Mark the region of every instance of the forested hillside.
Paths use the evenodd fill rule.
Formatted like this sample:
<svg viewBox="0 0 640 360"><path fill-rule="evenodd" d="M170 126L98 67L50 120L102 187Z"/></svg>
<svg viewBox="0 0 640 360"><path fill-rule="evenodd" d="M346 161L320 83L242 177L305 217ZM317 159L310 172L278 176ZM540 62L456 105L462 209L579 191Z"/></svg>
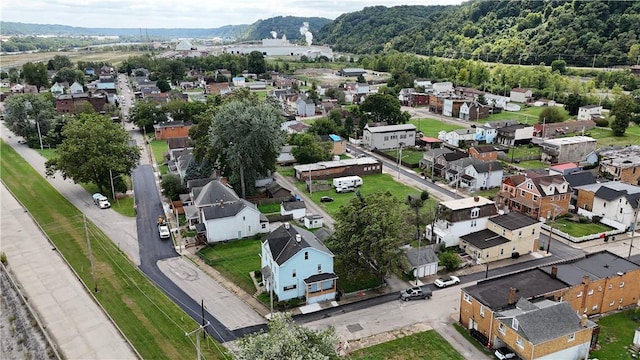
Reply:
<svg viewBox="0 0 640 360"><path fill-rule="evenodd" d="M556 59L564 59L569 65L588 66L605 66L637 64L640 54L640 1L571 1L503 0L499 1L471 1L458 6L401 6L388 8L381 6L369 7L357 12L344 14L320 30L316 35L316 41L333 46L333 50L361 54L379 53L391 50L455 58L478 58L486 61L522 64L550 63Z"/></svg>
<svg viewBox="0 0 640 360"><path fill-rule="evenodd" d="M272 38L274 32L278 38L282 38L283 33L292 42L305 41L305 36L301 34L300 29L306 21L308 24L308 30L313 34L332 21L329 19L316 17L308 18L288 16L285 17L279 16L263 20L259 20L249 26L246 30L239 38L243 40L260 40L266 38Z"/></svg>

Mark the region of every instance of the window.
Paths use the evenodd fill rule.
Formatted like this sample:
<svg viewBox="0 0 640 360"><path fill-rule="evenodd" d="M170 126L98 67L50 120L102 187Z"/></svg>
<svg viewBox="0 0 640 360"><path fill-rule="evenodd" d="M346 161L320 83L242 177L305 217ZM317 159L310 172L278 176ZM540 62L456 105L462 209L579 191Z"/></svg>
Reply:
<svg viewBox="0 0 640 360"><path fill-rule="evenodd" d="M505 323L500 323L499 326L498 330L501 334L505 335L506 333L506 328L504 324Z"/></svg>
<svg viewBox="0 0 640 360"><path fill-rule="evenodd" d="M612 289L613 285L611 283L608 285L608 289Z"/></svg>
<svg viewBox="0 0 640 360"><path fill-rule="evenodd" d="M504 228L502 231L502 236L505 236L506 235L506 231Z"/></svg>
<svg viewBox="0 0 640 360"><path fill-rule="evenodd" d="M389 139L389 137L388 136L384 136L383 140L386 141L390 140Z"/></svg>
<svg viewBox="0 0 640 360"><path fill-rule="evenodd" d="M524 342L523 340L519 335L516 340L516 344L521 348L524 349Z"/></svg>
<svg viewBox="0 0 640 360"><path fill-rule="evenodd" d="M574 341L575 339L575 333L571 333L573 334L568 335L568 342Z"/></svg>
<svg viewBox="0 0 640 360"><path fill-rule="evenodd" d="M619 287L622 288L623 288L625 284L623 280L621 283L620 281Z"/></svg>
<svg viewBox="0 0 640 360"><path fill-rule="evenodd" d="M477 208L475 208L471 210L471 215L470 213L471 218L477 218L479 215L479 209Z"/></svg>
<svg viewBox="0 0 640 360"><path fill-rule="evenodd" d="M322 265L320 264L318 264L317 268L319 273L322 271Z"/></svg>
<svg viewBox="0 0 640 360"><path fill-rule="evenodd" d="M607 202L603 203L603 208L606 207L606 203Z"/></svg>
<svg viewBox="0 0 640 360"><path fill-rule="evenodd" d="M484 311L485 309L483 305L481 305L480 308L480 316L483 317L485 316L485 311Z"/></svg>
<svg viewBox="0 0 640 360"><path fill-rule="evenodd" d="M533 195L533 200L536 201L538 200L538 196L537 195Z"/></svg>
<svg viewBox="0 0 640 360"><path fill-rule="evenodd" d="M295 279L296 275L296 270L294 270L296 269L292 270L292 277L294 277Z"/></svg>
<svg viewBox="0 0 640 360"><path fill-rule="evenodd" d="M472 303L470 295L466 293L464 293L463 298L465 301L471 304Z"/></svg>
<svg viewBox="0 0 640 360"><path fill-rule="evenodd" d="M521 196L525 196L525 191L523 190L521 190Z"/></svg>
<svg viewBox="0 0 640 360"><path fill-rule="evenodd" d="M503 255L504 253L504 249L501 249L500 251L500 255Z"/></svg>
<svg viewBox="0 0 640 360"><path fill-rule="evenodd" d="M601 292L602 292L603 289L602 286L598 286L598 291Z"/></svg>
<svg viewBox="0 0 640 360"><path fill-rule="evenodd" d="M489 258L490 254L489 250L488 252L487 250L486 257Z"/></svg>
<svg viewBox="0 0 640 360"><path fill-rule="evenodd" d="M400 135L400 139L406 139L407 136L405 135Z"/></svg>
<svg viewBox="0 0 640 360"><path fill-rule="evenodd" d="M511 327L516 330L518 329L519 323L517 319L517 318L514 317L512 320L512 324Z"/></svg>
<svg viewBox="0 0 640 360"><path fill-rule="evenodd" d="M577 295L578 299L580 297L582 297L583 293L581 290Z"/></svg>
<svg viewBox="0 0 640 360"><path fill-rule="evenodd" d="M566 194L563 194L562 196L562 200L565 200L566 198Z"/></svg>
<svg viewBox="0 0 640 360"><path fill-rule="evenodd" d="M598 305L596 304L592 306L592 311L596 311L598 309Z"/></svg>
<svg viewBox="0 0 640 360"><path fill-rule="evenodd" d="M533 234L531 235L535 235L535 230L537 229L533 228L531 233Z"/></svg>
<svg viewBox="0 0 640 360"><path fill-rule="evenodd" d="M475 227L477 224L477 220L472 220L471 223L471 227Z"/></svg>
<svg viewBox="0 0 640 360"><path fill-rule="evenodd" d="M554 198L552 195L550 198L551 203L552 201L553 203Z"/></svg>
<svg viewBox="0 0 640 360"><path fill-rule="evenodd" d="M615 305L615 301L613 300L611 300L609 304L609 306L614 306Z"/></svg>
<svg viewBox="0 0 640 360"><path fill-rule="evenodd" d="M559 201L560 199L560 195L557 195L556 197L556 201Z"/></svg>
<svg viewBox="0 0 640 360"><path fill-rule="evenodd" d="M589 289L588 291L588 295L592 295L594 292L594 290L593 289Z"/></svg>
<svg viewBox="0 0 640 360"><path fill-rule="evenodd" d="M305 252L305 256L304 254L305 260L307 260L309 259L309 252Z"/></svg>
<svg viewBox="0 0 640 360"><path fill-rule="evenodd" d="M297 285L295 284L293 285L285 286L284 289L284 291L288 291L293 290L297 288Z"/></svg>
<svg viewBox="0 0 640 360"><path fill-rule="evenodd" d="M532 188L533 190L533 185L530 183L527 184L527 189L531 190Z"/></svg>
<svg viewBox="0 0 640 360"><path fill-rule="evenodd" d="M521 237L522 237L522 232L520 229L518 236Z"/></svg>

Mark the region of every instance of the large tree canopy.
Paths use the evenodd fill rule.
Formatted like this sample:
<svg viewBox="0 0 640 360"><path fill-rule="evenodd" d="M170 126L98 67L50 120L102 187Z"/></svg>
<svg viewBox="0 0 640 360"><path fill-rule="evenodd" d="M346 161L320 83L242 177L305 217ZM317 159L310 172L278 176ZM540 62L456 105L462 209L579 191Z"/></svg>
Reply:
<svg viewBox="0 0 640 360"><path fill-rule="evenodd" d="M33 94L27 93L13 95L7 98L4 103L5 115L5 121L10 130L19 136L23 137L28 140L38 138L38 124L42 135L46 134L50 129L52 121L56 115L55 106L55 101L50 93L40 94Z"/></svg>
<svg viewBox="0 0 640 360"><path fill-rule="evenodd" d="M377 122L385 122L390 125L405 123L410 119L410 114L406 112L401 112L401 104L397 97L387 94L373 94L366 97L359 109L364 113L369 113L372 119Z"/></svg>
<svg viewBox="0 0 640 360"><path fill-rule="evenodd" d="M331 143L327 142L322 142L318 137L313 134L307 133L303 133L301 134L292 134L292 135L288 144L296 146L292 149L292 154L298 163L303 164L315 163L321 161L327 161L331 159Z"/></svg>
<svg viewBox="0 0 640 360"><path fill-rule="evenodd" d="M402 268L406 268L406 258L400 247L412 240L412 226L407 222L408 210L406 206L389 192L376 192L362 196L358 192L349 203L341 207L335 223L335 234L328 242L329 247L346 267L375 274L381 279Z"/></svg>
<svg viewBox="0 0 640 360"><path fill-rule="evenodd" d="M239 340L237 348L234 354L238 360L260 360L283 359L312 360L330 360L339 358L337 350L339 341L334 328L321 331L315 331L294 323L290 314L286 313L276 313L269 322L269 331L247 335Z"/></svg>
<svg viewBox="0 0 640 360"><path fill-rule="evenodd" d="M219 156L225 172L228 176L230 182L237 189L244 187L249 191L253 189L255 179L275 170L276 160L283 142L283 133L281 129L282 118L279 109L264 103L243 99L236 99L221 105L214 117L210 129L210 145ZM244 183L240 182L243 177Z"/></svg>
<svg viewBox="0 0 640 360"><path fill-rule="evenodd" d="M56 157L46 162L47 176L52 176L59 171L65 179L69 178L76 182L92 183L96 184L101 192L108 188L111 174L115 176L124 174L129 175L140 158L140 151L138 147L129 145L129 135L119 124L115 123L108 118L97 114L80 114L76 120L66 125L63 132L64 140L57 149Z"/></svg>
<svg viewBox="0 0 640 360"><path fill-rule="evenodd" d="M616 98L612 106L610 114L612 118L611 127L615 136L623 136L626 131L633 116L636 106L634 99L631 95L621 94L616 97Z"/></svg>

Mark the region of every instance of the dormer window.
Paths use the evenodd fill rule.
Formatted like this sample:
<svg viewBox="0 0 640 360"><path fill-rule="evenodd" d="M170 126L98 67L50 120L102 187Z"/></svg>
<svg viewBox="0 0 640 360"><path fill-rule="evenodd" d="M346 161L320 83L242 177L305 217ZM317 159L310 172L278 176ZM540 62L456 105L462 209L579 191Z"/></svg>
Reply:
<svg viewBox="0 0 640 360"><path fill-rule="evenodd" d="M533 185L530 183L527 184L527 189L532 190L533 189Z"/></svg>
<svg viewBox="0 0 640 360"><path fill-rule="evenodd" d="M471 218L477 218L479 215L479 208L475 208L473 209L472 209L470 214Z"/></svg>
<svg viewBox="0 0 640 360"><path fill-rule="evenodd" d="M517 318L514 317L512 320L512 322L511 327L517 331L518 329L519 323L517 319Z"/></svg>

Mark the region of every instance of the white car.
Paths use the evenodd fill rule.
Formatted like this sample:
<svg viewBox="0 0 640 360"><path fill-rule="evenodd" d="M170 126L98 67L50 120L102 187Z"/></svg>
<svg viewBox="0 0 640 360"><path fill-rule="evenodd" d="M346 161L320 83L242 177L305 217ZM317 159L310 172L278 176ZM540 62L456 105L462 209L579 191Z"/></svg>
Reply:
<svg viewBox="0 0 640 360"><path fill-rule="evenodd" d="M103 195L99 193L95 193L92 197L95 204L101 209L105 209L110 208L111 205L106 196Z"/></svg>
<svg viewBox="0 0 640 360"><path fill-rule="evenodd" d="M501 360L514 359L516 358L516 354L507 348L505 347L501 347L496 350L494 354L497 358Z"/></svg>
<svg viewBox="0 0 640 360"><path fill-rule="evenodd" d="M455 276L451 276L447 279L439 278L434 281L434 285L440 288L444 288L449 286L459 284L461 280L457 277Z"/></svg>
<svg viewBox="0 0 640 360"><path fill-rule="evenodd" d="M170 230L168 225L166 224L162 224L158 226L158 227L160 238L163 239L170 238Z"/></svg>

